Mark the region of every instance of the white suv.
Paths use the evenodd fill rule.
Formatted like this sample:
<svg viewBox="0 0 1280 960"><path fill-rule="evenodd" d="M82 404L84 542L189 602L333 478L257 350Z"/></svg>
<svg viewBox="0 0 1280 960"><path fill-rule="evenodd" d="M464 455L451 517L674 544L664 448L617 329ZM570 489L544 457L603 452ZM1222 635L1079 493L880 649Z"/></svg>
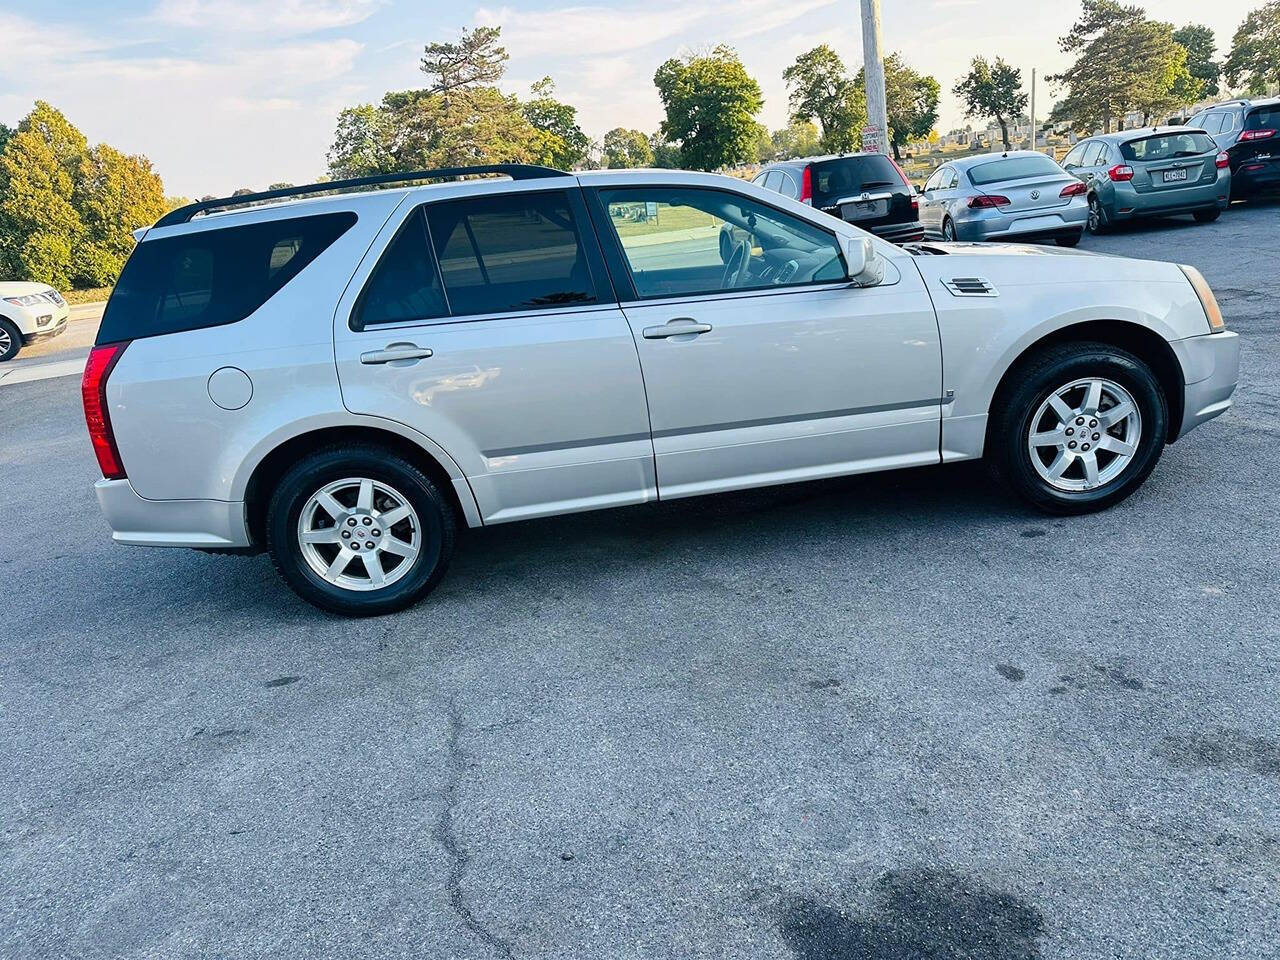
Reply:
<svg viewBox="0 0 1280 960"><path fill-rule="evenodd" d="M1240 350L1204 280L1192 268L1038 248L924 244L902 249L777 193L721 176L669 171L561 172L533 166L495 166L330 183L197 204L166 215L139 243L110 299L82 386L90 435L104 474L96 490L117 542L270 553L282 576L304 599L346 614L374 614L405 607L428 592L447 567L457 528L852 473L987 457L1013 489L1043 509L1072 514L1115 504L1143 482L1165 445L1231 405ZM452 181L359 193L329 191L432 179ZM740 238L724 260L717 244L724 223ZM270 203L319 190L324 197Z"/></svg>
<svg viewBox="0 0 1280 960"><path fill-rule="evenodd" d="M60 335L65 331L70 310L64 298L47 284L28 282L0 282L0 363L16 356L23 346Z"/></svg>

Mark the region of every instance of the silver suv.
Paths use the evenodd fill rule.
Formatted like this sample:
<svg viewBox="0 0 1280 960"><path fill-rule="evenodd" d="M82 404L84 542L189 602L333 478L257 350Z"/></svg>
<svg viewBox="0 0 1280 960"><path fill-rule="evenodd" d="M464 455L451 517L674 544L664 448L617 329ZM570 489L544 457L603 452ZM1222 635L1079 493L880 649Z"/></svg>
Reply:
<svg viewBox="0 0 1280 960"><path fill-rule="evenodd" d="M1239 352L1204 279L1190 267L1109 257L1053 256L1039 248L897 247L807 205L729 177L670 171L566 173L537 167L492 166L370 178L198 203L167 214L142 237L116 285L85 371L83 397L89 432L103 475L95 491L118 543L270 553L281 575L302 597L328 609L359 616L396 610L424 596L445 572L458 528L836 475L987 457L1014 490L1044 509L1070 514L1106 507L1138 488L1168 443L1230 406ZM735 237L724 259L718 244L727 224Z"/></svg>

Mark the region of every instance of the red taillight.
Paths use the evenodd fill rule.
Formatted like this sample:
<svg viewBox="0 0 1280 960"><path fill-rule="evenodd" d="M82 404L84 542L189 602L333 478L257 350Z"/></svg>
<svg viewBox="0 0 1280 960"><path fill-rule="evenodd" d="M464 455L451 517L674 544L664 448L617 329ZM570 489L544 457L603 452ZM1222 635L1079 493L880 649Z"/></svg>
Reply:
<svg viewBox="0 0 1280 960"><path fill-rule="evenodd" d="M126 478L126 474L116 444L107 407L106 388L109 375L127 346L128 341L94 347L89 355L82 382L82 397L86 421L92 445L104 478L113 480Z"/></svg>
<svg viewBox="0 0 1280 960"><path fill-rule="evenodd" d="M1067 198L1075 196L1085 195L1087 189L1085 184L1081 181L1077 181L1064 187L1060 192L1060 198Z"/></svg>
<svg viewBox="0 0 1280 960"><path fill-rule="evenodd" d="M1108 178L1114 182L1123 182L1132 181L1134 174L1134 170L1130 165L1120 164L1110 168L1107 172Z"/></svg>
<svg viewBox="0 0 1280 960"><path fill-rule="evenodd" d="M1218 153L1215 162L1215 166L1219 169L1223 169L1229 167L1229 156L1227 152L1223 151Z"/></svg>
<svg viewBox="0 0 1280 960"><path fill-rule="evenodd" d="M913 193L910 199L911 208L914 213L918 213L919 201L918 196Z"/></svg>
<svg viewBox="0 0 1280 960"><path fill-rule="evenodd" d="M1246 130L1241 133L1239 139L1242 141L1249 141L1267 139L1272 138L1275 134L1275 129L1259 129L1255 130Z"/></svg>
<svg viewBox="0 0 1280 960"><path fill-rule="evenodd" d="M811 168L807 165L803 168L800 198L800 202L812 205L812 187Z"/></svg>
<svg viewBox="0 0 1280 960"><path fill-rule="evenodd" d="M967 202L967 206L974 209L983 208L992 208L1009 205L1011 201L1007 197L1000 195L980 195L978 196L970 197Z"/></svg>

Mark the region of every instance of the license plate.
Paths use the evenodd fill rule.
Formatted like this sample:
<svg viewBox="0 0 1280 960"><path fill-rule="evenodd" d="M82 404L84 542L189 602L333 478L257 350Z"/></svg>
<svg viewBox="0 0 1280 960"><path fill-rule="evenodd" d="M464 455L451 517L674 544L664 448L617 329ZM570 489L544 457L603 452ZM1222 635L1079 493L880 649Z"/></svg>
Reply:
<svg viewBox="0 0 1280 960"><path fill-rule="evenodd" d="M860 220L883 216L888 213L888 200L875 200L873 201L860 201L843 204L841 208L842 219L849 221Z"/></svg>
<svg viewBox="0 0 1280 960"><path fill-rule="evenodd" d="M1184 181L1188 180L1188 171L1185 169L1179 169L1175 170L1167 170L1163 172L1163 180L1167 183L1171 182Z"/></svg>

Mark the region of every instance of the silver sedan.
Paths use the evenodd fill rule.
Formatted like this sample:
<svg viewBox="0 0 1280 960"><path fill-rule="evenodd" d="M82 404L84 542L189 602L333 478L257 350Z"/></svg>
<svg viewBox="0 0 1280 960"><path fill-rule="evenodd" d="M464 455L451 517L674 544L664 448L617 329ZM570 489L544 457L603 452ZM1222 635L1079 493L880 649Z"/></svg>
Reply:
<svg viewBox="0 0 1280 960"><path fill-rule="evenodd" d="M1047 155L1032 151L1011 151L962 158L943 164L927 181L919 205L921 223L926 234L952 241L988 241L1029 242L1053 240L1064 247L1077 245L1089 217L1085 186Z"/></svg>

